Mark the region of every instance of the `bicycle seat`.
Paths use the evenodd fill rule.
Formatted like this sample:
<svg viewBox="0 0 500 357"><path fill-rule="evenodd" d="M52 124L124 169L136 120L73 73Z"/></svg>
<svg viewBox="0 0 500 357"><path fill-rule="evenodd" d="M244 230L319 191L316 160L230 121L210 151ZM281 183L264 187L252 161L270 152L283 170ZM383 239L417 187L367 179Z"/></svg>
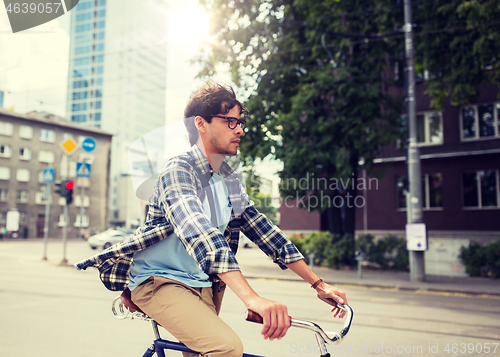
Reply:
<svg viewBox="0 0 500 357"><path fill-rule="evenodd" d="M125 288L125 289L120 296L122 302L125 307L131 312L138 312L143 314L146 315L137 305L135 305L131 299L131 291L127 288Z"/></svg>

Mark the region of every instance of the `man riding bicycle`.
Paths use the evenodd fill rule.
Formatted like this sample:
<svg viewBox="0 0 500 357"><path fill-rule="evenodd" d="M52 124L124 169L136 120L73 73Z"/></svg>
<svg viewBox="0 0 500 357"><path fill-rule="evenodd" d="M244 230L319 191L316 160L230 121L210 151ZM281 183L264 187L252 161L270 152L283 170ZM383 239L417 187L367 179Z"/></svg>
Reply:
<svg viewBox="0 0 500 357"><path fill-rule="evenodd" d="M283 269L289 268L312 286L321 298L330 298L341 304L347 304L345 293L325 283L308 267L299 251L274 224L256 209L246 194L236 174L224 160L226 155L236 155L246 121L241 116L247 114L246 108L238 101L232 87L208 82L192 94L186 107L184 120L192 147L189 151L169 160L161 171L151 199L144 227L139 228L132 238L96 256L77 264L77 268L84 269L89 266L99 267L101 278L109 289L118 290L128 286L134 303L189 348L207 356L242 357L244 347L236 333L218 317L223 294L226 284L243 301L247 308L256 312L263 317L264 323L262 333L265 339L281 339L291 325L286 305L259 296L250 286L242 274L235 257L241 231ZM185 352L183 356L194 356Z"/></svg>

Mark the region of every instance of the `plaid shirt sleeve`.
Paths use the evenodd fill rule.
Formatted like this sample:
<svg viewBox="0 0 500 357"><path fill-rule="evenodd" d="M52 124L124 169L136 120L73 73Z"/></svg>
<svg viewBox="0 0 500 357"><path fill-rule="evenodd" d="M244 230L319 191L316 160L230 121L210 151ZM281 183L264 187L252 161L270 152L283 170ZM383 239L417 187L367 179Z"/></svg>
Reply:
<svg viewBox="0 0 500 357"><path fill-rule="evenodd" d="M242 188L241 192L242 198L242 204L244 209L241 215L241 231L263 251L267 255L284 270L287 269L286 265L300 260L305 258L303 256L295 246L278 227L263 214L257 211L253 204L253 202L249 200L248 196Z"/></svg>
<svg viewBox="0 0 500 357"><path fill-rule="evenodd" d="M175 233L180 239L186 248L187 252L195 259L202 270L209 275L222 273L236 270L240 270L235 257L222 233L210 221L202 208L202 204L197 194L197 190L202 189L194 171L188 162L181 159L175 159L169 161L160 175L159 180L159 205L166 218L172 225Z"/></svg>

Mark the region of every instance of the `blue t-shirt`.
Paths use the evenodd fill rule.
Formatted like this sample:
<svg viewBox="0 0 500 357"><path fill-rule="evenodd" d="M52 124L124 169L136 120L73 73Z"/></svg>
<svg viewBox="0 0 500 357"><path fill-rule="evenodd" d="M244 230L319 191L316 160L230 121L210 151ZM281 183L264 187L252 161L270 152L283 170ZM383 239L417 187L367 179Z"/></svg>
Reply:
<svg viewBox="0 0 500 357"><path fill-rule="evenodd" d="M182 283L192 287L208 287L212 285L209 276L200 269L196 261L187 252L185 247L176 234L171 235L157 243L143 250L134 253L133 260L129 275L129 289L133 290L143 282L152 276L159 276L171 279ZM209 182L213 193L215 211L217 215L217 222L219 230L223 233L230 219L232 208L229 202L228 191L223 177L214 173ZM203 209L210 220L211 218L210 205L206 194L203 203Z"/></svg>

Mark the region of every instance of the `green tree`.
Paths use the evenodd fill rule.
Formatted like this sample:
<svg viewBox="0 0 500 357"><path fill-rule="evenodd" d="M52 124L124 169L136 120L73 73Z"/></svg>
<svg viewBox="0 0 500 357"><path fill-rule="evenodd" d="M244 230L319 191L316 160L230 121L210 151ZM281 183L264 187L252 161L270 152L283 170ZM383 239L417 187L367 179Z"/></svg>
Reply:
<svg viewBox="0 0 500 357"><path fill-rule="evenodd" d="M432 1L414 1L415 39L417 59L423 68L429 71L430 76L426 83L428 88L427 93L433 97L433 107L442 108L445 97L450 97L452 105L462 105L476 102L479 95L479 83L494 83L500 86L500 2L496 0L434 0Z"/></svg>
<svg viewBox="0 0 500 357"><path fill-rule="evenodd" d="M362 157L369 171L380 148L394 140L398 134L397 125L403 102L401 92L391 95L389 88L393 83L390 69L394 53L402 53L403 40L379 35L393 32L395 24L403 22L402 6L386 0L369 1L305 0L200 0L212 15L212 34L215 39L204 47L197 61L203 65L200 77L211 77L220 63L229 65L233 81L250 95L246 103L251 113L246 131L246 137L239 148L246 163L271 155L283 162L285 168L279 173L283 183L281 190L284 196L311 196L306 208L320 210L322 214L322 228L340 237L347 233L354 236L355 220L355 206L352 199L357 196L359 162ZM325 179L328 184L317 188L312 179ZM311 178L306 185L292 184L307 177ZM346 185L331 185L333 178ZM312 206L316 199L323 201Z"/></svg>

